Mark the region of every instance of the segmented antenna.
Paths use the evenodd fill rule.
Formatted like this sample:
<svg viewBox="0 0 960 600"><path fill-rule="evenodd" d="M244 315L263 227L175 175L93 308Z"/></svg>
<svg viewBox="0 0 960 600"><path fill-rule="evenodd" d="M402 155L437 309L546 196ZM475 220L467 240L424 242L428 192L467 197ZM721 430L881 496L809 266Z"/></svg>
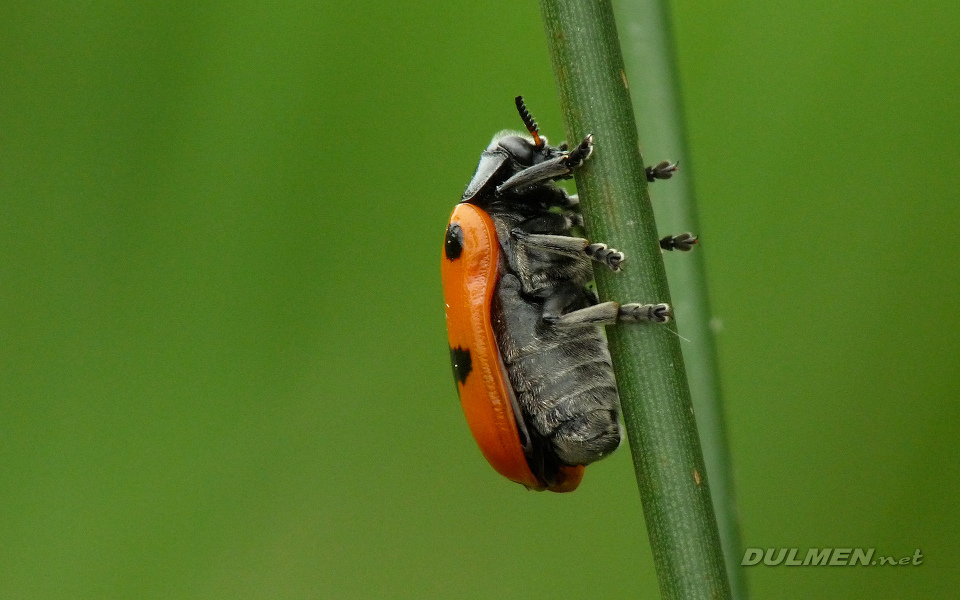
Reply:
<svg viewBox="0 0 960 600"><path fill-rule="evenodd" d="M516 105L522 119L527 129L532 136L537 148L543 147L544 143L539 134L539 130L537 124L525 106L522 96L517 96L515 99Z"/></svg>

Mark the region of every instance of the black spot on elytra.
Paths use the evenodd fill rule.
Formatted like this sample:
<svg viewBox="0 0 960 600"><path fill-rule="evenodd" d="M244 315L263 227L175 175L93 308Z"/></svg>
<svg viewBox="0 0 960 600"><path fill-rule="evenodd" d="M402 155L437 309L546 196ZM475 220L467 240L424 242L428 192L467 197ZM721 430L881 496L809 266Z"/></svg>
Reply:
<svg viewBox="0 0 960 600"><path fill-rule="evenodd" d="M450 353L453 372L455 378L460 384L464 384L467 377L472 369L472 364L471 355L469 349L458 348L450 348Z"/></svg>
<svg viewBox="0 0 960 600"><path fill-rule="evenodd" d="M445 255L447 259L452 260L459 258L463 249L463 231L459 224L455 223L451 223L446 231L445 244Z"/></svg>

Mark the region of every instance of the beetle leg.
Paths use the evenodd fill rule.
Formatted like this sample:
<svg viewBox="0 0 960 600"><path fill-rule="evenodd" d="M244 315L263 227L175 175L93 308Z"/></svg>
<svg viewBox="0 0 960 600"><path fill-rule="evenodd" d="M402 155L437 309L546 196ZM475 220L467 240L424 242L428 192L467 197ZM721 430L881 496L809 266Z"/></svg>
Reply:
<svg viewBox="0 0 960 600"><path fill-rule="evenodd" d="M515 240L522 238L524 234L547 234L562 235L570 229L574 224L569 215L565 213L547 212L548 213L528 219L515 227L510 231Z"/></svg>
<svg viewBox="0 0 960 600"><path fill-rule="evenodd" d="M572 152L566 153L518 172L509 178L495 190L499 196L510 191L519 191L545 182L568 177L572 174L573 170L580 166L592 154L593 140L592 135L588 135Z"/></svg>
<svg viewBox="0 0 960 600"><path fill-rule="evenodd" d="M649 322L663 323L669 321L671 314L670 306L664 303L650 304L640 304L634 303L619 305L615 302L610 301L577 310L559 316L548 313L546 304L543 318L546 322L558 327L576 327L594 325L613 325L619 321L628 323Z"/></svg>
<svg viewBox="0 0 960 600"><path fill-rule="evenodd" d="M678 171L678 163L672 163L669 161L662 161L654 166L649 166L645 168L646 176L648 182L653 182L657 179L670 179L674 173Z"/></svg>
<svg viewBox="0 0 960 600"><path fill-rule="evenodd" d="M664 303L650 304L631 303L620 305L615 302L609 301L565 312L581 295L574 284L566 284L555 289L552 294L545 298L542 318L544 322L559 327L577 327L593 325L613 325L619 321L632 323L641 322L667 322L671 315L670 305Z"/></svg>
<svg viewBox="0 0 960 600"><path fill-rule="evenodd" d="M617 303L612 301L598 304L560 315L548 314L548 307L549 301L546 305L543 317L544 321L558 327L575 327L595 325L611 325L617 322L619 314L619 307Z"/></svg>
<svg viewBox="0 0 960 600"><path fill-rule="evenodd" d="M698 238L690 233L682 233L674 236L666 236L660 239L659 243L661 248L668 251L676 250L683 251L690 251L694 245L698 244Z"/></svg>
<svg viewBox="0 0 960 600"><path fill-rule="evenodd" d="M542 250L573 257L585 254L590 258L605 265L614 271L619 271L621 263L626 259L624 254L601 243L589 243L587 239L568 236L548 234L537 234L524 232L520 229L513 229L511 234L519 243Z"/></svg>
<svg viewBox="0 0 960 600"><path fill-rule="evenodd" d="M561 319L569 307L576 302L579 294L579 286L571 282L567 282L555 288L544 299L542 318L545 322L554 323Z"/></svg>
<svg viewBox="0 0 960 600"><path fill-rule="evenodd" d="M555 206L561 209L561 214L569 220L575 226L583 226L583 218L580 212L579 201L578 195L568 195L564 193L553 206Z"/></svg>
<svg viewBox="0 0 960 600"><path fill-rule="evenodd" d="M541 250L572 257L581 256L585 251L589 243L586 239L562 235L529 233L515 227L510 234L521 244Z"/></svg>
<svg viewBox="0 0 960 600"><path fill-rule="evenodd" d="M565 161L565 157L561 156L544 162L518 172L508 179L496 189L497 194L501 195L509 191L518 191L569 175L571 171Z"/></svg>
<svg viewBox="0 0 960 600"><path fill-rule="evenodd" d="M584 223L582 215L580 213L573 210L568 210L561 213L569 222L571 227L582 227Z"/></svg>

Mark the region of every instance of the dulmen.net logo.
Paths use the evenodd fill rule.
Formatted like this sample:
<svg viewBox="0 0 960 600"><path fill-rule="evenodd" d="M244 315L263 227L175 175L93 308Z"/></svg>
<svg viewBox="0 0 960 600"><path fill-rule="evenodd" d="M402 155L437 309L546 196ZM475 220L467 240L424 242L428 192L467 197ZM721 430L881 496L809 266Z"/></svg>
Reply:
<svg viewBox="0 0 960 600"><path fill-rule="evenodd" d="M920 549L916 549L913 555L903 556L877 556L875 548L808 548L804 554L800 548L747 548L741 562L741 566L752 566L760 564L768 566L885 566L917 566L922 564L923 556Z"/></svg>

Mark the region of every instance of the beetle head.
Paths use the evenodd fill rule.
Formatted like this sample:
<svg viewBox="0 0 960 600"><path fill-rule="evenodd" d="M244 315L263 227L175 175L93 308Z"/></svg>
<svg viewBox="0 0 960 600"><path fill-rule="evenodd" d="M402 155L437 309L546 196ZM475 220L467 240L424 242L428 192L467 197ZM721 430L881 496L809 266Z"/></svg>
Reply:
<svg viewBox="0 0 960 600"><path fill-rule="evenodd" d="M514 131L503 131L495 135L487 149L483 152L475 174L463 195L462 202L471 202L484 192L490 192L513 175L521 171L562 154L562 148L547 145L545 137L539 136L540 146L530 137Z"/></svg>
<svg viewBox="0 0 960 600"><path fill-rule="evenodd" d="M559 156L566 149L565 144L555 148L548 144L546 137L540 135L538 126L526 108L521 95L515 98L518 111L530 135L526 136L519 132L505 130L496 134L482 156L476 172L463 195L462 201L471 202L493 183L493 188L520 171Z"/></svg>

